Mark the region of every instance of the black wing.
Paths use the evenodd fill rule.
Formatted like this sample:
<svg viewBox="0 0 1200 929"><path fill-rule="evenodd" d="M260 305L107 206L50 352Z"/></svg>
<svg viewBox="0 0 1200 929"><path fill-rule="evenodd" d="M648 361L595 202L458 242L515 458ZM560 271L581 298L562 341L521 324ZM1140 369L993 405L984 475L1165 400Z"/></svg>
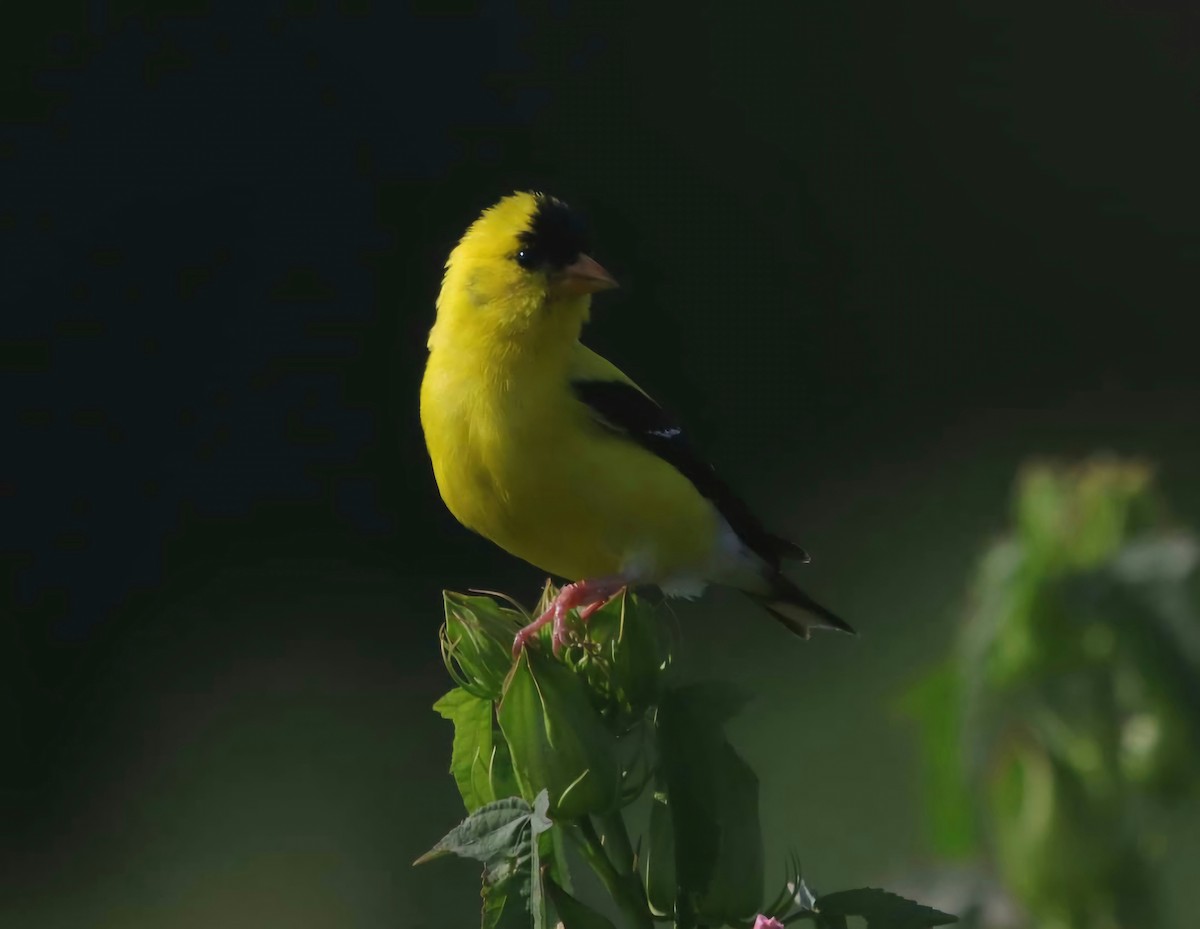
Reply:
<svg viewBox="0 0 1200 929"><path fill-rule="evenodd" d="M696 453L678 423L652 399L634 386L618 381L579 380L570 383L574 393L588 408L601 425L641 446L673 466L690 481L705 498L709 499L745 544L778 572L781 558L789 557L808 562L809 556L802 548L765 530L743 502L717 474L714 468Z"/></svg>

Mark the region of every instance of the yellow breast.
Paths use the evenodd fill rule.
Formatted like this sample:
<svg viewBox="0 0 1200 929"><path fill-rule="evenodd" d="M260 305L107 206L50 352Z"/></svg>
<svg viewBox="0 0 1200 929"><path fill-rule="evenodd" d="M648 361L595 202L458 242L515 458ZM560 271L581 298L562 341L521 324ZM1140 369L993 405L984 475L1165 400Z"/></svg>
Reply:
<svg viewBox="0 0 1200 929"><path fill-rule="evenodd" d="M645 582L703 570L714 555L720 521L714 509L678 471L632 442L610 433L594 422L568 387L572 362L586 349L574 342L560 357L535 357L508 353L503 359L442 345L432 349L421 391L421 417L440 493L455 518L511 553L552 574L569 579L635 573Z"/></svg>

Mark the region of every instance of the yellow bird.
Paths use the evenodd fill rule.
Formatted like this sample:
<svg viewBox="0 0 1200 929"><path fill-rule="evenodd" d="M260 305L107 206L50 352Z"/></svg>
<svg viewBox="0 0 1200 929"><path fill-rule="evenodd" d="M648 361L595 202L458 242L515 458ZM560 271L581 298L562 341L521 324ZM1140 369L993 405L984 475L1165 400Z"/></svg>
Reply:
<svg viewBox="0 0 1200 929"><path fill-rule="evenodd" d="M513 652L520 652L540 627L553 620L555 651L565 643L567 615L576 608L584 620L625 586L658 585L667 596L698 596L709 582L730 586L748 594L796 634L807 638L812 628L853 629L781 574L781 560L809 561L804 549L767 531L692 447L678 423L621 371L578 341L590 313L591 294L618 286L609 273L588 255L585 229L567 205L548 195L519 191L486 210L469 228L447 259L421 392L422 425L440 494L458 521L517 557L568 581L551 607L517 635Z"/></svg>

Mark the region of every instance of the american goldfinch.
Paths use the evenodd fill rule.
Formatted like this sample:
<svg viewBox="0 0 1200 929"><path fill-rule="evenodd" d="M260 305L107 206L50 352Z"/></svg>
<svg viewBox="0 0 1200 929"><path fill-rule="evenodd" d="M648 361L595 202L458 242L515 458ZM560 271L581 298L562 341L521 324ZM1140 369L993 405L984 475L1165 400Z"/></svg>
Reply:
<svg viewBox="0 0 1200 929"><path fill-rule="evenodd" d="M577 608L584 619L627 586L656 585L668 596L698 596L709 582L743 591L795 633L807 639L812 628L853 629L780 573L782 560L809 561L804 549L767 531L694 449L678 423L618 368L579 342L594 294L618 286L610 274L588 254L584 226L565 203L542 193L517 192L486 210L469 228L447 259L421 392L421 422L440 494L451 512L463 524L519 558L568 581L549 608L515 637L514 654L520 651L543 625L552 621L554 650L566 643L568 614Z"/></svg>

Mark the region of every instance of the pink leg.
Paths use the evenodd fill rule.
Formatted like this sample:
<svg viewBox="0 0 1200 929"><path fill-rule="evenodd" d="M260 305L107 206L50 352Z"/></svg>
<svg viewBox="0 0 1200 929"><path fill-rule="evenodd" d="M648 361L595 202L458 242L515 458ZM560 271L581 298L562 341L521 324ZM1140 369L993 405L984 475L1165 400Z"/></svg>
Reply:
<svg viewBox="0 0 1200 929"><path fill-rule="evenodd" d="M579 611L579 617L586 624L593 615L602 609L616 597L620 595L622 589L624 589L624 584L622 587L612 594L607 597L584 608Z"/></svg>
<svg viewBox="0 0 1200 929"><path fill-rule="evenodd" d="M517 633L513 647L513 653L515 658L547 623L553 622L554 626L552 641L555 654L559 654L567 639L567 617L573 609L601 605L626 585L625 579L609 577L592 580L581 580L564 586L544 613ZM584 610L580 616L586 620L595 610Z"/></svg>

